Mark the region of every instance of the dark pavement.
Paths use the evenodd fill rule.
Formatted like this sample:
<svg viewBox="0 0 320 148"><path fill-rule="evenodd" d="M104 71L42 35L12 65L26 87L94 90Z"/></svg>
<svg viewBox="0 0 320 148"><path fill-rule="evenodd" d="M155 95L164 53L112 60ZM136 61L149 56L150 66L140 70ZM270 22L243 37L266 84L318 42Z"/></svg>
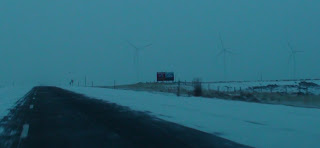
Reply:
<svg viewBox="0 0 320 148"><path fill-rule="evenodd" d="M182 148L201 148L246 147L222 138L193 129L159 119L142 112L133 111L125 107L99 100L86 97L85 96L54 87L37 87L32 90L22 99L18 102L16 107L11 111L10 115L0 121L0 127L4 128L4 134L0 136L0 148L90 148L169 148L173 147Z"/></svg>

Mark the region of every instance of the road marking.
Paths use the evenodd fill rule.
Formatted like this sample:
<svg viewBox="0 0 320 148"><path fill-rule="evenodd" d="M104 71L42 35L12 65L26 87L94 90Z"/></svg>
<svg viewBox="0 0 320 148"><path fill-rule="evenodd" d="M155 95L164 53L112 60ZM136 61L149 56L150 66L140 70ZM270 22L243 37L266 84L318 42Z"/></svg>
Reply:
<svg viewBox="0 0 320 148"><path fill-rule="evenodd" d="M24 124L23 127L22 134L21 132L20 139L24 139L27 138L29 130L29 124Z"/></svg>
<svg viewBox="0 0 320 148"><path fill-rule="evenodd" d="M30 109L33 109L34 107L34 105L30 105Z"/></svg>

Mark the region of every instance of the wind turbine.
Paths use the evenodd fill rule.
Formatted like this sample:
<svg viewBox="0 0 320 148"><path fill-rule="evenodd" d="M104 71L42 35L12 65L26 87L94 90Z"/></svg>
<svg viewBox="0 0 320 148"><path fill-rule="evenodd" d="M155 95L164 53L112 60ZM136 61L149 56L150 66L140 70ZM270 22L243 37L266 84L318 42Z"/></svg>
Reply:
<svg viewBox="0 0 320 148"><path fill-rule="evenodd" d="M289 61L292 60L293 64L293 77L295 80L296 76L296 55L297 53L301 53L305 51L302 51L294 50L290 43L291 42L288 42L288 46L290 50L290 54Z"/></svg>
<svg viewBox="0 0 320 148"><path fill-rule="evenodd" d="M227 78L227 66L226 59L228 54L234 54L232 51L228 50L230 48L225 48L222 38L220 33L219 32L219 37L221 44L221 50L217 56L219 57L219 56L223 55L224 72L224 79L226 82Z"/></svg>
<svg viewBox="0 0 320 148"><path fill-rule="evenodd" d="M138 47L133 44L129 41L127 41L129 45L131 45L134 49L135 50L134 57L134 63L136 70L137 81L139 82L140 80L140 72L139 59L140 51L148 47L152 46L152 44L150 44L140 47Z"/></svg>

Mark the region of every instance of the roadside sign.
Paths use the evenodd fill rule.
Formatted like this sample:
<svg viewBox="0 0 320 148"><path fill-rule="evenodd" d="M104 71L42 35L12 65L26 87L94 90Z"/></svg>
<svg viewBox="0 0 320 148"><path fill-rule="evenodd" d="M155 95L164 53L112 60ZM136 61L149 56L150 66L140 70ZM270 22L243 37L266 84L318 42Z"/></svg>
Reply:
<svg viewBox="0 0 320 148"><path fill-rule="evenodd" d="M158 72L157 75L157 81L174 81L174 73L172 72Z"/></svg>

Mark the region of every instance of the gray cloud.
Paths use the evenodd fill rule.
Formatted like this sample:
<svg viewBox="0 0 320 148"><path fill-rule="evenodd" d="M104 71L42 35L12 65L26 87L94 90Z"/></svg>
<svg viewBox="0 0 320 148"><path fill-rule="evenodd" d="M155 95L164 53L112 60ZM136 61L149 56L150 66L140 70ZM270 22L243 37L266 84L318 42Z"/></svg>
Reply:
<svg viewBox="0 0 320 148"><path fill-rule="evenodd" d="M89 1L77 0L38 1L34 0L24 1L17 1L1 0L0 5L0 66L1 70L0 83L12 83L13 81L21 83L62 84L72 79L83 81L85 74L89 80L101 85L113 84L113 79L120 83L133 83L136 79L133 58L134 50L125 41L129 40L140 47L152 42L152 47L141 51L140 56L141 77L143 81L154 81L156 71L175 71L180 80L191 80L195 77L200 77L207 81L223 80L223 58L216 55L220 52L218 34L221 33L225 46L230 48L236 54L227 57L228 80L257 80L262 72L264 79L286 79L290 78L289 50L286 45L289 40L295 49L305 51L304 53L297 55L297 78L318 78L320 74L319 57L320 11L319 13L320 2L316 1L284 0L255 1L247 0L228 0L224 1L208 0L183 0L171 1L167 0L155 1L139 0L135 1L127 0L111 1L95 0Z"/></svg>

